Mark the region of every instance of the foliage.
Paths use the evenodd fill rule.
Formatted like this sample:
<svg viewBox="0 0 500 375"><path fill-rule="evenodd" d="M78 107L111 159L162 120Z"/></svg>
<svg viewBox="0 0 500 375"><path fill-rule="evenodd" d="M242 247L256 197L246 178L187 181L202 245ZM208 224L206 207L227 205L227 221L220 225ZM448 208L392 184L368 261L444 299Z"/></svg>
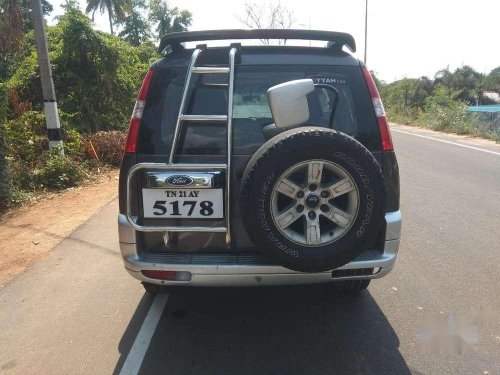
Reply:
<svg viewBox="0 0 500 375"><path fill-rule="evenodd" d="M21 51L26 41L25 34L34 29L33 21L31 16L31 12L28 4L28 0L2 0L0 3L0 81L4 80L9 75L9 71L16 63L16 54ZM53 9L51 4L45 0L41 1L43 15L48 15Z"/></svg>
<svg viewBox="0 0 500 375"><path fill-rule="evenodd" d="M21 163L29 169L33 169L38 163L38 159L42 153L48 150L48 141L46 133L45 116L41 113L33 111L29 111L16 118L11 120L6 123L6 132L9 150L9 154L15 163Z"/></svg>
<svg viewBox="0 0 500 375"><path fill-rule="evenodd" d="M34 29L34 25L29 4L29 0L19 0L21 5L23 22L23 28L25 32ZM43 15L48 16L53 10L53 6L46 0L41 0L41 4L42 10Z"/></svg>
<svg viewBox="0 0 500 375"><path fill-rule="evenodd" d="M422 77L418 79L410 79L406 78L389 84L383 85L380 90L386 106L400 109L409 107L414 108L422 108L426 98L433 92L433 82L426 77Z"/></svg>
<svg viewBox="0 0 500 375"><path fill-rule="evenodd" d="M127 136L127 132L115 131L109 132L99 132L85 137L83 142L84 146L84 152L89 159L93 159L95 158L102 163L103 163L115 166L119 166L123 155L124 147Z"/></svg>
<svg viewBox="0 0 500 375"><path fill-rule="evenodd" d="M53 64L53 75L59 108L66 113L73 114L72 126L80 132L126 128L133 105L135 94L140 86L141 81L150 64L157 56L151 46L135 48L117 37L93 30L90 20L78 10L74 8L67 8L65 14L60 18L57 26L48 28L48 33L51 59ZM35 49L33 44L31 50L17 65L17 69L7 83L8 87L17 93L23 101L34 103L34 108L41 110L42 96Z"/></svg>
<svg viewBox="0 0 500 375"><path fill-rule="evenodd" d="M10 111L9 107L8 92L7 85L3 83L0 83L0 125L4 123L7 119L9 115Z"/></svg>
<svg viewBox="0 0 500 375"><path fill-rule="evenodd" d="M471 66L464 66L456 69L453 73L447 68L440 71L435 75L435 85L441 85L452 90L458 91L457 99L464 101L471 104L479 104L479 92L481 91L484 78L484 75L475 71Z"/></svg>
<svg viewBox="0 0 500 375"><path fill-rule="evenodd" d="M28 111L19 116L6 122L4 132L8 149L8 155L10 159L10 171L14 188L18 190L30 190L36 187L33 180L32 171L43 166L46 161L46 155L48 151L48 143L46 131L45 117L43 113L34 111ZM77 161L83 159L81 135L69 126L68 121L71 121L71 116L61 112L62 129L65 155L71 157Z"/></svg>
<svg viewBox="0 0 500 375"><path fill-rule="evenodd" d="M120 162L125 137L123 132L116 132L81 135L105 129L125 129L128 124L135 97L143 77L151 63L159 57L153 44L140 42L137 47L132 46L133 40L128 41L93 29L90 19L77 9L76 1L68 0L64 8L66 13L58 19L57 25L47 27L50 54L62 128L65 157L49 151L40 80L35 44L34 33L25 25L27 31L23 41L23 48L10 51L0 57L0 157L0 210L11 204L19 203L27 197L29 192L38 189L60 189L77 184L84 178L90 165L86 139L92 139L101 162L116 165Z"/></svg>
<svg viewBox="0 0 500 375"><path fill-rule="evenodd" d="M466 104L458 99L461 93L458 91L454 91L442 86L438 86L434 91L432 95L426 98L422 119L425 125L434 130L452 132L459 134L469 134L473 133L473 126L470 115L466 112Z"/></svg>
<svg viewBox="0 0 500 375"><path fill-rule="evenodd" d="M0 210L5 209L9 204L11 200L12 196L12 190L11 179L7 157L7 148L5 136L5 132L2 126L0 124Z"/></svg>
<svg viewBox="0 0 500 375"><path fill-rule="evenodd" d="M150 0L149 4L150 12L150 19L156 26L156 35L157 39L161 39L166 33L186 31L192 22L192 13L187 10L181 10L176 7L170 8L166 0Z"/></svg>
<svg viewBox="0 0 500 375"><path fill-rule="evenodd" d="M389 119L395 122L425 126L437 130L465 134L469 134L496 139L500 138L500 131L497 118L474 115L466 111L467 105L488 104L492 101L481 93L486 90L500 92L500 67L493 69L487 76L475 71L470 66L464 66L452 72L447 68L436 73L434 80L424 77L417 79L403 79L387 84L379 81L379 87Z"/></svg>
<svg viewBox="0 0 500 375"><path fill-rule="evenodd" d="M495 91L500 94L500 66L491 71L485 78L484 81L484 89L487 90L491 91Z"/></svg>
<svg viewBox="0 0 500 375"><path fill-rule="evenodd" d="M131 0L131 9L119 22L123 28L119 35L122 38L134 46L138 46L143 43L148 42L150 37L150 26L148 20L142 15L146 10L146 5L145 0Z"/></svg>
<svg viewBox="0 0 500 375"><path fill-rule="evenodd" d="M110 26L110 30L111 34L114 34L113 29L113 19L123 19L127 10L129 10L131 5L129 0L87 0L87 5L86 12L88 13L92 12L92 17L94 17L94 14L98 9L101 14L107 11Z"/></svg>
<svg viewBox="0 0 500 375"><path fill-rule="evenodd" d="M59 151L56 149L47 154L46 163L41 168L34 171L34 178L35 186L39 188L62 189L75 186L82 182L85 177L85 171L77 162L66 156L61 155Z"/></svg>
<svg viewBox="0 0 500 375"><path fill-rule="evenodd" d="M19 0L3 0L0 6L0 55L4 55L9 51L15 50L19 49L23 42L24 36L22 24L23 24L23 14Z"/></svg>

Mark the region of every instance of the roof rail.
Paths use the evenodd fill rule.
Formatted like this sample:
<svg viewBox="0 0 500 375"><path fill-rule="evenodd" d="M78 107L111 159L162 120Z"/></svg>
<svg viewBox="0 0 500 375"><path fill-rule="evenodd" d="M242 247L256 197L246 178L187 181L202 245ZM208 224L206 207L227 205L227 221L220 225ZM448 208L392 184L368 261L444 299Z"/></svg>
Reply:
<svg viewBox="0 0 500 375"><path fill-rule="evenodd" d="M181 43L187 42L217 40L242 39L280 39L311 40L324 41L328 42L328 47L332 48L340 49L344 46L348 47L352 52L356 51L355 39L350 34L339 32L313 30L295 29L228 29L226 30L215 30L197 31L169 33L162 38L159 47L159 52L163 53L167 47L171 47L172 49L183 48Z"/></svg>

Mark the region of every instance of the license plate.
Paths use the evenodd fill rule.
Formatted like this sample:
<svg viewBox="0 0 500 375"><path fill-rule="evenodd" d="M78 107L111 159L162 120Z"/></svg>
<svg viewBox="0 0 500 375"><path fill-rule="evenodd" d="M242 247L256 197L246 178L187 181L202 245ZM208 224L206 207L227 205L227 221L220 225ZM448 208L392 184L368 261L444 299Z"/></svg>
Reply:
<svg viewBox="0 0 500 375"><path fill-rule="evenodd" d="M223 218L223 189L150 189L142 188L144 218L207 218L214 219Z"/></svg>

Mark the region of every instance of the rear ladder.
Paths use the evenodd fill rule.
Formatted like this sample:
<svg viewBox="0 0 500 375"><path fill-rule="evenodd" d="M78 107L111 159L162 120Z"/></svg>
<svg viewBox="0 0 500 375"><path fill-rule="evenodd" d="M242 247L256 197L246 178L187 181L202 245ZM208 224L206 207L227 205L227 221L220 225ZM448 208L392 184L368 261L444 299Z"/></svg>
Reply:
<svg viewBox="0 0 500 375"><path fill-rule="evenodd" d="M231 47L229 54L229 67L195 66L199 55L204 51L205 47L197 46L192 55L189 66L178 115L168 162L167 164L157 163L140 163L131 168L127 177L127 220L137 231L150 232L165 232L165 241L168 241L168 232L193 232L216 233L225 233L225 240L227 248L231 246L231 222L230 217L231 177L232 142L233 134L232 127L235 59L237 51L237 47ZM131 208L131 186L133 177L138 171L145 169L172 170L190 170L194 171L213 170L225 170L224 215L224 226L143 226L137 223L137 218L132 217ZM205 164L175 163L174 160L180 136L185 121L196 122L225 122L227 125L226 164ZM185 113L189 97L193 74L229 74L227 114L215 115L190 115Z"/></svg>

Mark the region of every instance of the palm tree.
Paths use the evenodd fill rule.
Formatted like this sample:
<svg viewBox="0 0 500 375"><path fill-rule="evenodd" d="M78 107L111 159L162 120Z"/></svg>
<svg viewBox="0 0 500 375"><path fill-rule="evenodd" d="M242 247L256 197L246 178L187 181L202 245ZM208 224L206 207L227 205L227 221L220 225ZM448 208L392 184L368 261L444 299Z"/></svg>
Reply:
<svg viewBox="0 0 500 375"><path fill-rule="evenodd" d="M130 7L130 0L87 0L87 5L86 12L88 13L92 12L92 17L94 17L94 13L98 10L102 13L107 12L109 20L111 34L114 34L113 29L113 19L122 19L125 17L125 13Z"/></svg>
<svg viewBox="0 0 500 375"><path fill-rule="evenodd" d="M186 31L191 24L192 20L192 15L190 11L186 10L182 10L176 7L170 8L166 0L150 0L149 4L150 12L149 18L156 26L157 37L159 39L168 33Z"/></svg>
<svg viewBox="0 0 500 375"><path fill-rule="evenodd" d="M131 0L131 9L123 19L117 20L122 27L121 31L118 35L134 46L137 46L149 40L150 34L150 27L148 19L142 15L148 9L144 0Z"/></svg>

